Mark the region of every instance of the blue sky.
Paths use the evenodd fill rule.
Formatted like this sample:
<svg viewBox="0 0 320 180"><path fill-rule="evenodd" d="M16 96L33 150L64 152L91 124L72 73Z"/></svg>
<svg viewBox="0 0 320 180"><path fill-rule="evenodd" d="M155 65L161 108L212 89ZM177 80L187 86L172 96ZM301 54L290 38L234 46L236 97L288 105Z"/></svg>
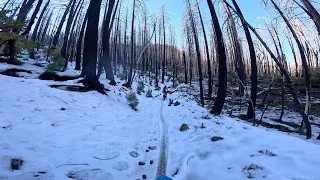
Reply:
<svg viewBox="0 0 320 180"><path fill-rule="evenodd" d="M177 30L177 32L181 31L181 24L185 6L185 0L150 0L148 1L147 2L147 7L149 12L151 13L155 13L159 14L162 5L165 5L168 15L170 19L170 23L174 25ZM253 26L257 27L264 24L264 21L257 18L262 16L266 16L267 14L263 7L260 0L237 0L238 3L243 12L243 13L246 18ZM209 23L211 19L210 16L206 0L199 0L203 15L206 22ZM219 8L219 5L215 7Z"/></svg>
<svg viewBox="0 0 320 180"><path fill-rule="evenodd" d="M170 23L174 25L177 33L176 37L179 43L181 41L182 25L181 27L183 13L184 13L185 4L185 0L148 0L147 3L147 7L149 12L159 14L162 5L165 5L168 15L170 19ZM252 26L257 27L264 27L264 20L258 17L270 16L265 10L264 5L261 0L237 0L238 4L240 7L246 19ZM209 12L206 0L199 0L199 1L204 18L205 23L209 24L211 19ZM288 60L292 59L292 55L290 50L286 42L284 45L284 50ZM219 3L215 3L216 9L219 13L220 8Z"/></svg>

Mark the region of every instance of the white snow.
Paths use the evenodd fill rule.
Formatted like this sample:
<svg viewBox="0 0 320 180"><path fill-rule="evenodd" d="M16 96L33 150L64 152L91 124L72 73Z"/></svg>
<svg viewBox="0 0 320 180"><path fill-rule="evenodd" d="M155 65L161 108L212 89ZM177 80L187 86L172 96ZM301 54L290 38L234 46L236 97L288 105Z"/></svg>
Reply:
<svg viewBox="0 0 320 180"><path fill-rule="evenodd" d="M176 92L168 96L161 111L161 104L162 100L161 91L153 91L154 98L146 98L144 93L138 96L139 102L138 111L134 111L128 106L125 96L129 91L121 86L122 82L117 78L118 86L109 86L103 75L101 81L110 91L105 96L93 91L84 93L74 92L69 92L48 87L53 84L64 84L77 85L76 80L65 82L41 81L32 76L25 78L17 78L0 75L0 135L0 180L27 180L31 179L46 180L80 179L91 180L123 180L142 179L142 175L146 175L148 179L155 179L158 164L160 139L160 115L162 111L167 130L168 149L167 176L175 180L235 180L248 179L248 175L255 179L287 180L292 179L311 180L320 179L319 169L320 161L320 147L314 137L310 140L305 140L303 136L284 133L260 127L255 127L248 123L222 115L215 117L209 114L208 110L201 107L184 92ZM12 171L10 167L10 161L14 158L20 158L24 161L21 169ZM29 62L22 66L36 72L44 72L42 68L32 67ZM179 101L181 105L168 107L169 98ZM191 128L185 132L180 132L179 127L185 123ZM5 64L0 64L0 70L13 67ZM224 138L214 142L210 140L215 136ZM65 74L76 75L77 71L69 70ZM145 162L144 166L140 166L139 162ZM133 92L136 88L136 83L133 84ZM202 122L205 128L201 128ZM211 119L204 118L206 115Z"/></svg>

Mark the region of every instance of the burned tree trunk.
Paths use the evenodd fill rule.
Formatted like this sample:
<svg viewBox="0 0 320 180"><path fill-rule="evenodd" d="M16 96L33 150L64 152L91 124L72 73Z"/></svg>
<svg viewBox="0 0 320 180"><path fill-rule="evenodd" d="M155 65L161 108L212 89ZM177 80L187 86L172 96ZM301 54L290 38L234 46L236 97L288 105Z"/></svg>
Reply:
<svg viewBox="0 0 320 180"><path fill-rule="evenodd" d="M311 90L310 75L309 68L305 53L303 46L300 41L292 26L289 21L285 16L276 3L272 0L270 0L270 1L281 16L284 20L286 24L290 30L297 44L298 48L300 52L301 62L302 60L302 65L304 69L306 84L306 99L305 114L308 115L311 107L311 96L310 92Z"/></svg>
<svg viewBox="0 0 320 180"><path fill-rule="evenodd" d="M255 117L255 110L254 110L256 105L257 87L258 82L257 77L258 77L257 72L257 63L255 51L252 38L248 27L246 23L242 21L242 19L241 19L244 30L247 40L248 44L251 62L251 88L250 99L247 113L245 117L249 119L251 119ZM240 16L243 16L241 11L236 1L234 0L232 0L233 3L237 12Z"/></svg>
<svg viewBox="0 0 320 180"><path fill-rule="evenodd" d="M48 0L43 9L38 19L35 27L33 31L33 33L31 37L32 42L33 41L36 41L37 36L41 21L42 20L45 13L50 3L50 0Z"/></svg>
<svg viewBox="0 0 320 180"><path fill-rule="evenodd" d="M299 72L298 67L297 56L292 42L291 38L287 37L289 44L290 47L293 55L295 66L295 76L298 77L299 77Z"/></svg>
<svg viewBox="0 0 320 180"><path fill-rule="evenodd" d="M23 35L27 35L30 31L35 21L35 19L40 9L41 5L43 1L44 0L39 0L35 9L32 15L29 23L27 27L23 33L20 34Z"/></svg>
<svg viewBox="0 0 320 180"><path fill-rule="evenodd" d="M71 6L69 15L66 26L63 39L63 45L62 45L60 53L62 57L67 58L66 52L67 48L67 44L69 36L71 29L72 22L74 17L75 8L76 0L74 0L72 5ZM68 64L68 60L66 60L65 63L64 70L66 69ZM80 2L79 3L80 5Z"/></svg>
<svg viewBox="0 0 320 180"><path fill-rule="evenodd" d="M278 60L277 58L270 49L266 43L252 26L245 20L243 16L236 11L230 4L225 1L224 1L227 5L230 8L238 15L242 22L246 24L249 29L253 32L260 42L265 48L270 55L273 60L277 65L279 67L280 73L281 71L284 75L286 79L286 81L289 85L293 99L294 102L296 106L295 107L296 109L300 114L306 127L307 133L306 131L306 135L308 139L312 137L311 127L309 122L308 117L302 109L301 111L301 104L298 98L293 82L289 73L286 71Z"/></svg>
<svg viewBox="0 0 320 180"><path fill-rule="evenodd" d="M40 41L43 42L44 42L47 31L50 25L52 14L52 12L51 12L47 20L43 33L41 35ZM40 37L40 34L39 35Z"/></svg>
<svg viewBox="0 0 320 180"><path fill-rule="evenodd" d="M197 29L195 22L193 13L191 9L191 7L190 0L188 0L189 17L191 21L191 27L193 34L193 36L195 44L196 52L197 56L198 68L199 77L200 95L200 101L202 106L204 106L203 86L202 81L203 81L202 66L201 61L201 57L199 43Z"/></svg>
<svg viewBox="0 0 320 180"><path fill-rule="evenodd" d="M60 21L59 25L53 38L53 43L52 41L53 46L56 46L58 43L59 37L64 23L71 7L73 3L73 1L76 1L74 0L70 0L70 1Z"/></svg>
<svg viewBox="0 0 320 180"><path fill-rule="evenodd" d="M204 38L206 51L207 62L208 74L208 93L209 97L211 97L213 92L212 85L212 77L211 64L209 50L207 38L205 28L203 21L202 16L198 2L198 0L197 1L197 7L198 11L201 24L202 28L202 30Z"/></svg>
<svg viewBox="0 0 320 180"><path fill-rule="evenodd" d="M27 16L32 7L32 6L35 1L36 0L24 0L21 6L20 10L18 14L17 19L18 22L23 24L24 23L25 23ZM15 32L21 31L20 30L20 29L16 29Z"/></svg>
<svg viewBox="0 0 320 180"><path fill-rule="evenodd" d="M185 51L183 51L183 57L184 67L185 81L184 83L187 84L188 82L187 68L187 64L186 59Z"/></svg>
<svg viewBox="0 0 320 180"><path fill-rule="evenodd" d="M219 65L219 85L216 99L213 107L210 113L218 115L220 115L222 111L224 104L226 96L227 84L227 64L226 59L227 61L225 47L224 43L223 36L218 19L217 15L212 2L211 0L207 0L208 5L210 10L211 17L212 19L216 37L217 46L217 50Z"/></svg>
<svg viewBox="0 0 320 180"><path fill-rule="evenodd" d="M115 14L116 14L119 1L120 0L118 0L114 11L114 15L111 17L115 3L115 0L109 0L108 5L108 9L104 24L103 41L103 55L101 60L103 64L104 69L106 73L106 78L110 80L110 84L112 85L116 85L115 79L114 78L114 74L112 69L110 53L110 40L111 32L113 24L115 18Z"/></svg>
<svg viewBox="0 0 320 180"><path fill-rule="evenodd" d="M87 12L86 14L83 21L80 32L77 42L76 49L76 63L75 70L80 70L81 68L81 64L82 48L83 38L87 22L88 16Z"/></svg>
<svg viewBox="0 0 320 180"><path fill-rule="evenodd" d="M88 12L88 17L87 26L84 39L84 46L83 57L86 62L85 66L84 67L83 66L85 79L83 81L84 84L96 90L101 93L105 94L105 92L96 75L97 52L98 46L98 32L99 20L100 8L102 0L91 0L89 5Z"/></svg>
<svg viewBox="0 0 320 180"><path fill-rule="evenodd" d="M319 13L310 2L309 0L301 0L302 2L308 10L311 15L313 16L312 19L314 22L318 24L319 27L320 25L320 15Z"/></svg>
<svg viewBox="0 0 320 180"><path fill-rule="evenodd" d="M159 73L158 68L158 58L157 54L158 56L157 49L157 40L156 31L155 33L155 37L154 41L155 39L154 46L155 51L154 49L155 57L155 87L158 88L159 86L159 81L158 77L159 79L158 75L159 77L158 73L159 75L158 71ZM160 35L159 38L160 40ZM156 23L156 20L155 21Z"/></svg>
<svg viewBox="0 0 320 180"><path fill-rule="evenodd" d="M227 15L229 20L230 28L230 38L232 42L233 46L233 51L234 49L233 56L235 65L235 70L240 81L239 90L240 97L244 95L245 86L244 86L246 83L245 66L244 66L242 54L240 41L238 35L234 20L229 9L230 8L226 8Z"/></svg>
<svg viewBox="0 0 320 180"><path fill-rule="evenodd" d="M135 9L136 0L133 0L133 9L132 16L131 33L131 55L130 59L131 58L129 74L127 81L123 86L127 87L131 87L133 74L134 60L134 31Z"/></svg>
<svg viewBox="0 0 320 180"><path fill-rule="evenodd" d="M165 74L166 58L166 35L165 22L165 18L164 9L162 9L162 18L163 34L163 38L164 36L163 42L164 46L163 44L163 53L162 68L162 83L164 83L165 78Z"/></svg>
<svg viewBox="0 0 320 180"><path fill-rule="evenodd" d="M16 40L14 39L10 39L8 43L9 45L9 61L11 61L11 62L15 61L15 48Z"/></svg>

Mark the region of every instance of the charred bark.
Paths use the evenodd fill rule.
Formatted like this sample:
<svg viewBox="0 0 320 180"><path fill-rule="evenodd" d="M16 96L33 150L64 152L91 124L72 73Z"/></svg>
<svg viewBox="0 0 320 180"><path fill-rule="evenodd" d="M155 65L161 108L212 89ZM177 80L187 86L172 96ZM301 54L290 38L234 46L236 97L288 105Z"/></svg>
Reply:
<svg viewBox="0 0 320 180"><path fill-rule="evenodd" d="M219 85L216 99L215 100L214 105L210 113L217 115L220 115L222 111L224 104L226 95L227 85L227 64L226 59L227 61L225 47L224 43L223 36L218 19L215 9L211 0L207 0L207 4L208 4L213 24L215 32L217 45L217 51L219 66Z"/></svg>

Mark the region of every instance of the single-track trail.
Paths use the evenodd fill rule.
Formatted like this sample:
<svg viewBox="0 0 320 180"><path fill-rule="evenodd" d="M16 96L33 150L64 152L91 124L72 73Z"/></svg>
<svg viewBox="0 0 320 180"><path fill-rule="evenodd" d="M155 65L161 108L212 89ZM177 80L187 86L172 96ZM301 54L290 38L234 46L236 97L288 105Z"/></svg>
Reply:
<svg viewBox="0 0 320 180"><path fill-rule="evenodd" d="M160 122L159 120L160 128L160 142L159 155L159 159L157 171L156 178L166 175L167 161L168 143L167 128L165 120L163 115L163 111L164 101L163 102L162 100L159 115L160 113Z"/></svg>

